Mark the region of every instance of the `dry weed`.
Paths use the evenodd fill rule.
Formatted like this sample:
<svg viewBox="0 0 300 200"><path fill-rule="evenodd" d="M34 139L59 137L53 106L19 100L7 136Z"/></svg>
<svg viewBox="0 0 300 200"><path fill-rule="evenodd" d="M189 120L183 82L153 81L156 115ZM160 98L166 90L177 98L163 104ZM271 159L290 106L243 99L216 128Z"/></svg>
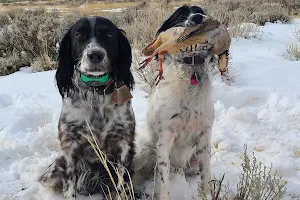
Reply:
<svg viewBox="0 0 300 200"><path fill-rule="evenodd" d="M81 136L85 137L93 148L99 160L103 165L107 172L112 183L118 199L135 200L134 191L132 180L128 170L123 166L121 166L116 163L111 162L107 157L107 155L101 150L93 133L87 121L86 122L88 127L91 135L91 137L88 137L84 135ZM120 167L125 169L125 171L129 178L129 182L127 186L126 184L122 182L120 183L122 188L121 195L119 192L117 187L118 181L122 180L121 174L120 174L118 169L120 168ZM103 188L102 190L105 196L105 200L114 200L113 197L113 191L110 191L110 189L107 185L107 189L106 187L105 190L108 190L108 194L105 193ZM116 175L117 177L114 176Z"/></svg>
<svg viewBox="0 0 300 200"><path fill-rule="evenodd" d="M298 44L291 43L286 46L287 55L288 53L287 57L289 57L289 58L297 60L297 61L300 60L300 45Z"/></svg>
<svg viewBox="0 0 300 200"><path fill-rule="evenodd" d="M122 16L118 18L123 20L115 23L126 31L127 36L134 48L141 50L140 49L146 44L153 40L157 31L159 27L167 17L171 15L174 10L171 8L165 8L162 12L156 8L149 8L142 10L136 9L129 9L123 14L126 16Z"/></svg>
<svg viewBox="0 0 300 200"><path fill-rule="evenodd" d="M294 37L295 35L296 41L293 43L289 43L287 46L286 44L286 49L287 53L286 57L297 60L300 60L300 28L296 28L294 32Z"/></svg>
<svg viewBox="0 0 300 200"><path fill-rule="evenodd" d="M41 70L45 67L45 70L54 68L55 55L57 50L55 46L63 34L71 25L75 21L84 15L79 14L71 15L63 14L64 18L59 18L60 13L53 11L47 12L41 8L37 10L19 10L0 14L0 53L1 63L6 63L0 66L1 74L12 73L21 66L34 64L36 69ZM285 22L290 20L291 13L299 12L300 8L300 2L296 0L251 0L247 1L239 0L216 0L212 1L205 1L204 7L207 13L224 24L228 26L232 37L253 38L259 38L262 34L261 28L250 23L263 25L267 22L274 22L278 20ZM119 27L125 31L132 45L133 49L141 50L146 44L154 39L156 31L160 26L174 11L174 5L179 3L167 0L154 2L149 2L145 1L137 1L133 7L134 3L121 13L101 13L101 15L110 19ZM292 44L289 49L291 53L295 52L298 56L298 48ZM20 58L13 62L19 65L12 67L13 64L8 62L14 59L8 57ZM45 66L37 67L37 63L46 63ZM110 3L116 7L118 3ZM122 1L120 5L125 5ZM6 66L10 69L5 70ZM61 3L67 2L62 0ZM75 3L80 1L74 0Z"/></svg>
<svg viewBox="0 0 300 200"><path fill-rule="evenodd" d="M212 3L207 3L205 7L206 12L221 22L228 26L232 25L232 19L239 18L240 22L249 23L254 23L259 25L263 25L267 22L274 22L278 20L285 22L290 22L291 18L288 7L284 4L279 1L281 0L268 0L268 2L261 0L237 1L230 0L232 1L220 1ZM276 12L273 11L276 10Z"/></svg>
<svg viewBox="0 0 300 200"><path fill-rule="evenodd" d="M287 182L282 180L282 177L278 176L273 173L272 166L268 168L258 161L253 153L252 162L247 153L247 148L245 145L244 157L242 165L242 171L239 177L239 181L237 185L237 193L233 199L236 200L249 200L253 199L258 200L279 200L283 197L286 192L286 187ZM220 180L216 179L210 182L210 196L212 200L229 200L229 184L223 185L224 175ZM207 195L202 191L199 184L198 192L198 196L203 200L207 200Z"/></svg>
<svg viewBox="0 0 300 200"><path fill-rule="evenodd" d="M69 17L65 20L58 17L59 13L55 9L49 12L43 9L39 9L37 10L17 10L2 14L0 19L0 57L1 61L0 70L0 75L5 75L16 71L23 66L32 66L34 71L41 71L53 69L56 67L55 63L55 59L57 52L56 46L65 31L78 17Z"/></svg>
<svg viewBox="0 0 300 200"><path fill-rule="evenodd" d="M150 63L149 64L147 67L142 70L139 70L140 65L138 64L141 63L143 61L143 57L140 52L135 52L133 55L133 59L132 70L134 75L137 79L141 85L141 89L145 91L148 94L146 95L151 95L152 92L156 85L156 83L155 78L158 72L158 63L154 61Z"/></svg>
<svg viewBox="0 0 300 200"><path fill-rule="evenodd" d="M23 56L18 55L14 53L13 54L5 58L1 58L0 56L0 76L9 74L13 73L17 71L23 66L24 66L24 61L22 57Z"/></svg>
<svg viewBox="0 0 300 200"><path fill-rule="evenodd" d="M236 38L243 38L247 39L254 38L260 39L262 37L263 33L262 28L263 30L263 28L255 24L251 23L239 23L229 28L229 30L231 37Z"/></svg>

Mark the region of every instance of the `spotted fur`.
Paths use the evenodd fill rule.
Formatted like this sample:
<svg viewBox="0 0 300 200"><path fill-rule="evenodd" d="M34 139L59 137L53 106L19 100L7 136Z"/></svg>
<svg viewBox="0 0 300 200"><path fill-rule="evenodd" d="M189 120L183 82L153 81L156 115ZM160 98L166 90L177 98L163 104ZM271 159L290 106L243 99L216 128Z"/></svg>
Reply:
<svg viewBox="0 0 300 200"><path fill-rule="evenodd" d="M151 95L147 115L147 128L148 138L142 137L137 141L138 149L134 162L135 168L135 182L138 184L150 175L156 164L157 170L155 180L156 185L155 189L156 197L160 200L170 200L169 187L170 183L169 178L170 171L180 172L186 175L194 175L200 173L202 181L202 187L207 193L208 189L208 184L211 178L210 157L211 132L214 118L214 114L212 96L212 89L210 75L212 64L212 57L211 46L206 46L206 48L198 47L195 53L203 59L203 63L198 65L189 65L179 62L183 57L192 56L195 52L184 52L178 55L166 56L163 63L164 73L164 79L160 81ZM197 85L191 84L190 78L195 72L200 79ZM152 158L150 161L144 158ZM186 13L187 21L189 15ZM191 23L182 23L186 25ZM176 22L172 25L176 26ZM162 27L168 26L164 24Z"/></svg>
<svg viewBox="0 0 300 200"><path fill-rule="evenodd" d="M131 49L128 41L120 30L115 27L111 22L106 19L98 17L82 18L72 26L61 42L59 53L60 58L56 75L57 84L62 97L62 109L59 120L58 129L61 150L61 154L55 161L39 179L40 183L45 186L53 188L63 192L65 200L74 200L77 193L88 195L98 193L114 192L114 187L106 170L88 140L93 141L92 134L94 135L98 146L106 155L108 160L117 168L121 176L119 180L112 165L108 164L119 191L122 191L121 182L125 184L129 181L127 169L130 175L132 171L131 167L132 161L135 151L134 143L135 131L135 121L134 114L130 100L121 105L118 105L112 102L112 94L106 94L98 93L98 88L91 87L85 84L80 78L80 73L84 71L88 73L112 73L114 80L122 81L129 88L133 88L133 79L130 71L131 61ZM92 64L90 60L85 56L91 47L93 51L101 50L104 56L103 60L99 59L99 63ZM78 32L84 30L84 37L76 38ZM97 100L96 103L91 103L96 96ZM114 36L105 37L108 33Z"/></svg>
<svg viewBox="0 0 300 200"><path fill-rule="evenodd" d="M164 63L164 78L157 86L151 96L147 114L148 138L142 137L137 141L138 149L134 162L135 168L135 179L137 184L152 174L152 171L157 163L156 181L156 193L159 200L165 200L169 199L169 174L171 170L182 171L187 175L201 174L202 183L202 187L206 192L208 189L208 183L211 178L210 159L210 154L211 132L214 116L211 88L210 75L210 56L208 56L204 64L200 66L191 67L176 62L177 58L173 57L168 57ZM201 81L196 85L190 84L190 76L194 70L201 76Z"/></svg>

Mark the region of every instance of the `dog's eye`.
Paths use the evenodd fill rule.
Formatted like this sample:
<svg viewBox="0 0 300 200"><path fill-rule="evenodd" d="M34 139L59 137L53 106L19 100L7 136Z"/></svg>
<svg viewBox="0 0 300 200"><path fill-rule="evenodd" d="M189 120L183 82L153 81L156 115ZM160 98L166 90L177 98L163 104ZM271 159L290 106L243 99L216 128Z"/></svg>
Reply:
<svg viewBox="0 0 300 200"><path fill-rule="evenodd" d="M112 38L114 36L110 33L107 33L104 35L108 38Z"/></svg>
<svg viewBox="0 0 300 200"><path fill-rule="evenodd" d="M75 34L76 38L80 39L84 38L84 34L80 32L78 32Z"/></svg>

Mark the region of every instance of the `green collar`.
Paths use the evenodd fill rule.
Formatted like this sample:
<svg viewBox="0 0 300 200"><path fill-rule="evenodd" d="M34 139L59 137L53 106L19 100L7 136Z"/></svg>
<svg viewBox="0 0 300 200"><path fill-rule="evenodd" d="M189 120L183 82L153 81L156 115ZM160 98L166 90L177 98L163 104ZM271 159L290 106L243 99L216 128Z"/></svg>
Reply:
<svg viewBox="0 0 300 200"><path fill-rule="evenodd" d="M97 77L93 76L87 76L81 73L80 76L81 80L86 83L93 82L106 83L110 78L110 74L105 74L107 75Z"/></svg>

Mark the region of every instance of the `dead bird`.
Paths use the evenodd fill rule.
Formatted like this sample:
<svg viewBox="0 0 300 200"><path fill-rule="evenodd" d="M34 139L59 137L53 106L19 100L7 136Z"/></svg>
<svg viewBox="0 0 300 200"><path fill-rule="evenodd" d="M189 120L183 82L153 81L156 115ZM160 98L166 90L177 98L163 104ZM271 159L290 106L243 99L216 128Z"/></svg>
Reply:
<svg viewBox="0 0 300 200"><path fill-rule="evenodd" d="M142 62L140 69L144 68L150 63L154 56L158 55L159 65L159 73L155 79L161 80L163 74L162 61L165 54L176 54L182 52L187 48L197 45L203 46L204 50L208 45L212 46L212 54L219 55L229 49L231 43L231 39L227 30L225 26L221 24L216 20L209 18L204 22L193 27L177 27L171 28L165 31L160 33L157 38L143 49L142 52L145 56L150 56ZM227 58L228 54L224 54L219 57L219 69L222 75L227 69L228 60Z"/></svg>

